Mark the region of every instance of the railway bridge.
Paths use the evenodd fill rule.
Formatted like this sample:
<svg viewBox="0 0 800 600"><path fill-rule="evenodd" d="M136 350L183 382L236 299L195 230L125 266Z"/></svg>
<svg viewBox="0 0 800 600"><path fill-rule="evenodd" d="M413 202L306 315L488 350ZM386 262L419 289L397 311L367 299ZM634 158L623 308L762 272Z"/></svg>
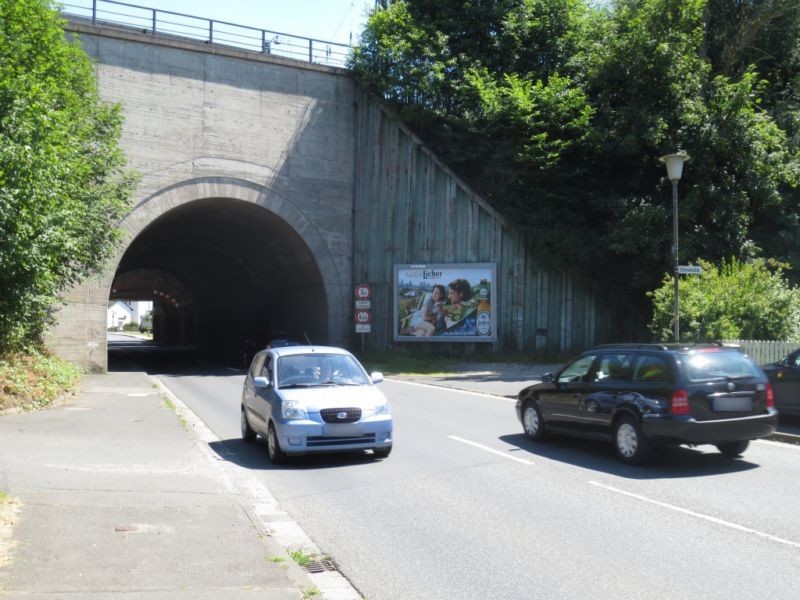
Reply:
<svg viewBox="0 0 800 600"><path fill-rule="evenodd" d="M109 300L154 300L156 335L161 344L192 345L204 352L235 357L247 338L259 340L273 331L303 331L315 342L381 349L394 344L395 264L489 263L495 266L493 335L491 343L466 343L466 352L499 349L558 352L581 348L606 338L611 321L593 293L565 274L543 271L525 249L525 241L504 218L453 173L361 87L346 68L303 59L196 40L78 18L68 18L67 33L77 36L94 62L102 100L121 103L126 121L121 142L130 166L142 176L131 210L123 222L124 241L104 272L69 291L47 342L57 353L99 372L107 368L106 311ZM354 329L354 287L361 282L371 285L372 330L361 339Z"/></svg>

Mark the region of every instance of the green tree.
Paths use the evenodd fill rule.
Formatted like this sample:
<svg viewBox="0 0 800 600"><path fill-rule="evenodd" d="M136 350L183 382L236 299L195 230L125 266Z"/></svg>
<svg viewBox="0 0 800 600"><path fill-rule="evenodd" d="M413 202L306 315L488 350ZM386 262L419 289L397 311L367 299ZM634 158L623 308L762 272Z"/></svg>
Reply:
<svg viewBox="0 0 800 600"><path fill-rule="evenodd" d="M657 286L662 272L670 269L671 191L658 156L681 149L693 156L680 183L681 260L758 256L759 248L783 260L800 255L797 188L800 165L791 133L764 99L775 97L766 76L776 72L763 61L751 66L752 55L740 52L729 68L721 67L721 46L732 47L730 30L742 31L763 11L727 11L729 4L757 6L759 2L714 0L619 0L601 5L584 0L502 0L474 3L451 0L406 0L372 15L353 61L355 72L378 93L462 176L518 225L542 265L578 273L610 294L644 325L650 307L645 294ZM785 33L793 19L776 17L762 38L767 41L776 27ZM774 48L795 47L789 33Z"/></svg>
<svg viewBox="0 0 800 600"><path fill-rule="evenodd" d="M123 172L125 159L118 145L122 120L120 107L107 105L100 101L91 63L76 41L67 40L59 13L48 0L0 0L0 352L39 345L61 292L100 268L118 238L117 226L127 210L135 178Z"/></svg>
<svg viewBox="0 0 800 600"><path fill-rule="evenodd" d="M702 275L682 277L679 281L681 341L704 341L729 339L778 340L800 340L800 290L786 283L781 265L762 259L755 259L744 262L731 258L717 266L707 261L698 261L703 269ZM658 340L672 340L673 302L674 279L669 276L664 279L662 286L649 294L653 303L653 318L650 325L651 334Z"/></svg>

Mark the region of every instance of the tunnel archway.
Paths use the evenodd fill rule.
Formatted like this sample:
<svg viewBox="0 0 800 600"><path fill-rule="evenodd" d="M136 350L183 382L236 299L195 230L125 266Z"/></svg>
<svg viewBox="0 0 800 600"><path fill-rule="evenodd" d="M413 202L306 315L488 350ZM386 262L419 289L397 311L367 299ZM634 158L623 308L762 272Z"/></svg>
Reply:
<svg viewBox="0 0 800 600"><path fill-rule="evenodd" d="M288 331L306 335L315 343L336 343L336 325L332 326L329 293L340 284L325 245L315 239L315 229L295 206L261 186L228 180L210 190L207 181L195 181L179 184L144 202L132 212L125 226L133 235L119 262L110 287L109 299L153 300L155 341L162 345L193 345L200 353L228 361L239 361L247 344L264 345L273 334Z"/></svg>

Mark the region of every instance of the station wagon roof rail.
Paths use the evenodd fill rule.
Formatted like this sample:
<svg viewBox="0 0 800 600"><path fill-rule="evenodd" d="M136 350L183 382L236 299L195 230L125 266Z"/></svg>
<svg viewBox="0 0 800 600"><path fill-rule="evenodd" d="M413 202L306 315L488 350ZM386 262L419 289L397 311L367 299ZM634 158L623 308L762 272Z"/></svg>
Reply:
<svg viewBox="0 0 800 600"><path fill-rule="evenodd" d="M667 345L654 343L614 343L612 344L604 344L595 346L591 349L641 349L664 350L668 349Z"/></svg>
<svg viewBox="0 0 800 600"><path fill-rule="evenodd" d="M630 349L657 350L666 351L670 350L677 351L687 351L708 348L723 348L740 349L739 345L731 344L726 344L720 341L713 341L709 342L687 343L623 343L605 344L594 346L591 350L620 349Z"/></svg>

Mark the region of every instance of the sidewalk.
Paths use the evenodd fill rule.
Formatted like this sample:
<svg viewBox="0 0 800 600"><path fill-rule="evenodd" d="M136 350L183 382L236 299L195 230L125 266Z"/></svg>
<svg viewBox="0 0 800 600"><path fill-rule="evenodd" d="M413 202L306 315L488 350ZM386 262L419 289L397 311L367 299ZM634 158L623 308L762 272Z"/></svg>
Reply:
<svg viewBox="0 0 800 600"><path fill-rule="evenodd" d="M187 427L143 372L85 376L78 396L48 410L26 414L7 414L0 417L0 490L19 500L19 510L6 566L0 567L0 596L11 598L102 599L116 597L128 599L300 599L313 588L309 578L266 531L200 439L183 429Z"/></svg>
<svg viewBox="0 0 800 600"><path fill-rule="evenodd" d="M452 373L427 375L403 375L397 379L447 387L468 391L511 398L516 398L519 391L526 387L540 382L542 375L549 372L555 373L561 365L557 364L544 364L530 365L511 363L462 363L454 366ZM800 418L787 416L780 417L777 433L768 439L787 443L800 444Z"/></svg>

